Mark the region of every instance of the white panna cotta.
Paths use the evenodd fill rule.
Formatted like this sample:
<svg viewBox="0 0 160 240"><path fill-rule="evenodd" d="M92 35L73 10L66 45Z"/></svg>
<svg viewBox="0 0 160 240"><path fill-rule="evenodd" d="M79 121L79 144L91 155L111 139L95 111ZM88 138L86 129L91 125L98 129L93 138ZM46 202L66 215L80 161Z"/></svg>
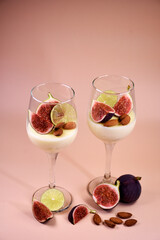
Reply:
<svg viewBox="0 0 160 240"><path fill-rule="evenodd" d="M40 134L35 131L31 126L29 122L27 125L27 131L29 138L33 144L34 144L43 150L47 152L54 153L56 153L60 151L64 148L71 144L74 140L77 134L78 129L77 128L69 130L63 130L63 134L60 136L56 136L52 133L44 134Z"/></svg>
<svg viewBox="0 0 160 240"><path fill-rule="evenodd" d="M119 125L121 124L114 126L110 127L106 127L101 123L97 123L92 120L90 115L89 113L88 120L88 124L90 129L95 136L101 140L106 143L109 142L115 142L126 137L127 136L131 133L134 127L136 122L135 113L132 111L129 115L131 119L130 118L130 122L126 125Z"/></svg>

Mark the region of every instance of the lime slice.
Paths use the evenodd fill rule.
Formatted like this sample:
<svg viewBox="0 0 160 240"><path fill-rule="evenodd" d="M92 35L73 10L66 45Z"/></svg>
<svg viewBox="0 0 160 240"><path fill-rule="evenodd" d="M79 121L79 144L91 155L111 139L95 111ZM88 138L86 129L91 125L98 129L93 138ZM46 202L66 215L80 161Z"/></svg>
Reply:
<svg viewBox="0 0 160 240"><path fill-rule="evenodd" d="M42 203L50 209L50 211L56 211L58 210L63 206L64 202L64 196L62 192L56 189L50 189L46 191L42 194L41 199L41 203Z"/></svg>
<svg viewBox="0 0 160 240"><path fill-rule="evenodd" d="M54 106L50 114L51 119L52 123L56 125L57 124L61 122L75 122L77 118L76 112L74 108L71 104L65 103L61 104L58 104Z"/></svg>
<svg viewBox="0 0 160 240"><path fill-rule="evenodd" d="M104 103L110 106L110 107L114 107L115 103L116 105L117 100L117 96L113 94L115 94L115 92L110 90L109 90L107 91L103 92L105 93L100 94L98 98L97 97L97 101ZM107 94L108 93L110 94Z"/></svg>

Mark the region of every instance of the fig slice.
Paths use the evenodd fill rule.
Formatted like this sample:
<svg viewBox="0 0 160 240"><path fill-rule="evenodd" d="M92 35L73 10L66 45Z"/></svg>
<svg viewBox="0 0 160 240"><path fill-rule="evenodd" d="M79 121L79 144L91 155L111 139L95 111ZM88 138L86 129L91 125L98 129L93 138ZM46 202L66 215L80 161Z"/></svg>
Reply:
<svg viewBox="0 0 160 240"><path fill-rule="evenodd" d="M36 111L36 113L34 113L29 110L29 118L31 125L36 132L40 134L46 134L50 132L53 128L54 125L51 120L50 115L52 109L59 101L52 96L51 93L48 93L48 99L45 100L43 104L42 102L38 107Z"/></svg>
<svg viewBox="0 0 160 240"><path fill-rule="evenodd" d="M29 117L31 125L36 132L40 134L46 134L50 132L53 128L54 125L51 122L44 119L37 114L30 111L29 112Z"/></svg>
<svg viewBox="0 0 160 240"><path fill-rule="evenodd" d="M36 113L37 115L47 121L50 121L51 123L50 115L52 108L58 103L60 102L52 96L51 93L48 93L48 98L43 102L45 103L41 103L38 107Z"/></svg>
<svg viewBox="0 0 160 240"><path fill-rule="evenodd" d="M125 94L121 96L116 104L114 105L115 115L120 116L124 114L129 114L131 111L133 107L133 104L132 99L130 95L131 94Z"/></svg>
<svg viewBox="0 0 160 240"><path fill-rule="evenodd" d="M100 122L109 120L112 116L114 115L115 111L113 108L106 104L95 100L94 99L92 104L91 111L91 116L95 123L96 121L97 123ZM109 119L105 119L108 114L109 118Z"/></svg>
<svg viewBox="0 0 160 240"><path fill-rule="evenodd" d="M49 209L48 207L47 207L42 203L36 200L33 201L32 210L33 214L36 220L40 222L41 223L43 223L52 218L53 218L53 214Z"/></svg>
<svg viewBox="0 0 160 240"><path fill-rule="evenodd" d="M73 225L80 221L82 219L90 213L95 213L95 210L93 210L89 209L86 205L80 204L75 206L71 209L71 210L68 215L68 219Z"/></svg>
<svg viewBox="0 0 160 240"><path fill-rule="evenodd" d="M103 183L96 186L93 192L93 194L92 196L94 201L102 208L108 210L106 209L111 209L117 205L120 199L119 186L120 182L118 180L116 185L115 185L108 183Z"/></svg>

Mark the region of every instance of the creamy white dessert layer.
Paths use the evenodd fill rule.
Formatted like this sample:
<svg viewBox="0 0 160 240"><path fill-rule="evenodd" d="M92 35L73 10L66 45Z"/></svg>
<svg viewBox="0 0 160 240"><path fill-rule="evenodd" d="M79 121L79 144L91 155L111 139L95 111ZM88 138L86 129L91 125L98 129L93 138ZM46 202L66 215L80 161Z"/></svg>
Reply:
<svg viewBox="0 0 160 240"><path fill-rule="evenodd" d="M63 130L63 134L60 136L54 136L54 134L53 133L45 134L40 134L35 131L28 122L27 127L27 132L31 142L43 150L47 152L51 152L54 153L58 152L69 145L73 142L77 134L78 129L77 128L70 130Z"/></svg>
<svg viewBox="0 0 160 240"><path fill-rule="evenodd" d="M88 124L91 131L95 136L104 142L115 142L126 137L127 136L131 133L134 127L136 122L135 114L133 111L129 114L131 118L131 119L129 124L125 125L122 125L120 124L116 126L108 127L103 126L103 124L101 123L97 123L92 120L89 114L88 119Z"/></svg>

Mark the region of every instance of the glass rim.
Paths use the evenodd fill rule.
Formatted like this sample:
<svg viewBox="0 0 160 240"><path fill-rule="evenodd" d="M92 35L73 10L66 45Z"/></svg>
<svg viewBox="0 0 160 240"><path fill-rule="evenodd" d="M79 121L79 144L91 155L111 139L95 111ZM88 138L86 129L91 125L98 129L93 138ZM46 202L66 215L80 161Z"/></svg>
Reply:
<svg viewBox="0 0 160 240"><path fill-rule="evenodd" d="M45 100L43 101L40 100L34 96L33 91L37 88L41 86L43 86L47 84L51 84L60 85L65 87L71 90L72 94L72 97L64 101L60 101L60 104L66 103L71 101L74 97L75 96L75 92L73 88L72 87L68 85L63 83L53 82L43 82L45 83L38 84L33 87L30 92L31 95L34 100L40 103L46 103L50 104L50 102L45 102Z"/></svg>
<svg viewBox="0 0 160 240"><path fill-rule="evenodd" d="M111 74L113 75L102 75L97 77L93 79L92 84L92 85L95 89L97 91L101 93L104 93L108 95L121 95L129 93L133 90L135 85L133 81L129 78L125 76L121 75L117 75ZM106 77L120 77L129 81L132 83L132 87L130 86L131 87L127 90L122 92L116 93L118 92L112 93L108 92L107 94L106 90L104 91L96 87L95 84L96 80Z"/></svg>

